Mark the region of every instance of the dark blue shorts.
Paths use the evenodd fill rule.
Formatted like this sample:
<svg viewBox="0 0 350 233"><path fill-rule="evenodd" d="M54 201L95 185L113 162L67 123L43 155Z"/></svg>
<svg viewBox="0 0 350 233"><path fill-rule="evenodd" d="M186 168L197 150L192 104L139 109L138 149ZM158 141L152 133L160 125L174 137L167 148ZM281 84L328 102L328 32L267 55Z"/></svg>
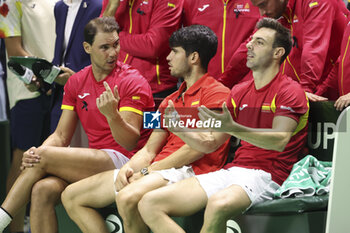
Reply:
<svg viewBox="0 0 350 233"><path fill-rule="evenodd" d="M41 145L44 140L49 136L50 128L50 97L45 95L40 95L39 97L32 99L22 100L16 103L16 105L11 109L10 114L11 137L12 143L12 148L17 148L22 150L26 150L33 146L37 147Z"/></svg>

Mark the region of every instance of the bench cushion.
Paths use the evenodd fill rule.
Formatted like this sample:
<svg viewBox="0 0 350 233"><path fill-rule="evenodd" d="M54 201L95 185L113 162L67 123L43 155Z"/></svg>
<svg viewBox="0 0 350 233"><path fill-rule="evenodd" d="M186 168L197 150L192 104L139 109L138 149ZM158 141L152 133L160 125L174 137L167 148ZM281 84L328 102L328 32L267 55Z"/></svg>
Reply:
<svg viewBox="0 0 350 233"><path fill-rule="evenodd" d="M308 211L318 211L327 209L329 194L321 196L299 197L294 198L276 199L264 202L256 205L249 209L246 214L273 214L302 213Z"/></svg>

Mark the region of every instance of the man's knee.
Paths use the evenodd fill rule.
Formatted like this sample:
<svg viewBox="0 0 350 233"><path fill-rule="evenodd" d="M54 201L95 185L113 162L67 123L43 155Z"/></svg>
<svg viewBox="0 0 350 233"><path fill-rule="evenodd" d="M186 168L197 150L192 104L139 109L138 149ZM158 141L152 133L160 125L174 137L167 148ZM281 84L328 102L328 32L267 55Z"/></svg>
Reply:
<svg viewBox="0 0 350 233"><path fill-rule="evenodd" d="M129 188L125 188L119 192L116 197L116 201L118 209L125 210L127 211L128 210L132 209L137 208L138 203L142 196L142 195L135 190L130 190Z"/></svg>
<svg viewBox="0 0 350 233"><path fill-rule="evenodd" d="M151 213L155 213L160 211L162 210L158 204L157 197L157 195L153 192L149 192L144 195L138 203L138 208L139 212L144 220L147 220L145 219L146 217L149 222L153 217L153 214L150 214L150 210L152 210Z"/></svg>
<svg viewBox="0 0 350 233"><path fill-rule="evenodd" d="M61 193L64 189L61 184L58 183L54 180L46 179L42 179L35 183L32 189L32 191L31 200L33 204L37 203L41 203L46 204L52 203L54 204L58 202Z"/></svg>
<svg viewBox="0 0 350 233"><path fill-rule="evenodd" d="M74 188L72 188L72 185L68 185L64 191L63 191L61 195L61 199L62 203L67 211L68 213L72 208L73 210L73 206L77 204L76 201L76 196L74 190Z"/></svg>
<svg viewBox="0 0 350 233"><path fill-rule="evenodd" d="M227 196L223 195L221 193L217 193L213 195L208 199L207 207L205 208L212 210L210 211L216 215L220 215L222 217L229 217L232 211L232 206L231 206L229 201L227 198Z"/></svg>

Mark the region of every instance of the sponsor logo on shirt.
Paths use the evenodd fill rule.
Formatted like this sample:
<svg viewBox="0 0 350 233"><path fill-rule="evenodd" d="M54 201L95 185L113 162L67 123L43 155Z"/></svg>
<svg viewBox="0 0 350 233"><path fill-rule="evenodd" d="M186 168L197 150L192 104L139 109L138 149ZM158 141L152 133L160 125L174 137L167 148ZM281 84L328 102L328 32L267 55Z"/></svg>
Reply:
<svg viewBox="0 0 350 233"><path fill-rule="evenodd" d="M293 19L293 23L297 23L298 21L298 19L297 15L294 15Z"/></svg>
<svg viewBox="0 0 350 233"><path fill-rule="evenodd" d="M248 104L243 104L240 108L239 106L239 109L241 112L244 108L248 107Z"/></svg>
<svg viewBox="0 0 350 233"><path fill-rule="evenodd" d="M295 111L290 107L285 106L281 105L280 107L281 109L288 110L294 113Z"/></svg>
<svg viewBox="0 0 350 233"><path fill-rule="evenodd" d="M91 94L89 93L84 93L83 95L79 95L77 96L81 99L83 99L87 96Z"/></svg>
<svg viewBox="0 0 350 233"><path fill-rule="evenodd" d="M250 12L250 7L249 3L244 4L242 3L236 3L234 6L234 12L240 12L238 13L246 12Z"/></svg>
<svg viewBox="0 0 350 233"><path fill-rule="evenodd" d="M82 109L86 109L84 110L88 111L88 103L87 102L83 100L82 102L83 104Z"/></svg>
<svg viewBox="0 0 350 233"><path fill-rule="evenodd" d="M207 4L206 4L201 7L203 8L198 8L199 11L202 12L211 5Z"/></svg>

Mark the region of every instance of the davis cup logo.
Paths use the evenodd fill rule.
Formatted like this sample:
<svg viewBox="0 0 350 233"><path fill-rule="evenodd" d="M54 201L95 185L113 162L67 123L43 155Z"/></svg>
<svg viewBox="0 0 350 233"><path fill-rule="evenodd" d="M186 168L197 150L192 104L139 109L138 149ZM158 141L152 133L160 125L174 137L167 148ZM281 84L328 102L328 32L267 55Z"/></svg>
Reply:
<svg viewBox="0 0 350 233"><path fill-rule="evenodd" d="M227 226L226 233L242 233L240 228L238 224L236 222L232 220L228 220L227 222Z"/></svg>
<svg viewBox="0 0 350 233"><path fill-rule="evenodd" d="M114 233L123 233L123 230L121 221L116 215L112 214L111 214L106 218L106 225L109 232Z"/></svg>

